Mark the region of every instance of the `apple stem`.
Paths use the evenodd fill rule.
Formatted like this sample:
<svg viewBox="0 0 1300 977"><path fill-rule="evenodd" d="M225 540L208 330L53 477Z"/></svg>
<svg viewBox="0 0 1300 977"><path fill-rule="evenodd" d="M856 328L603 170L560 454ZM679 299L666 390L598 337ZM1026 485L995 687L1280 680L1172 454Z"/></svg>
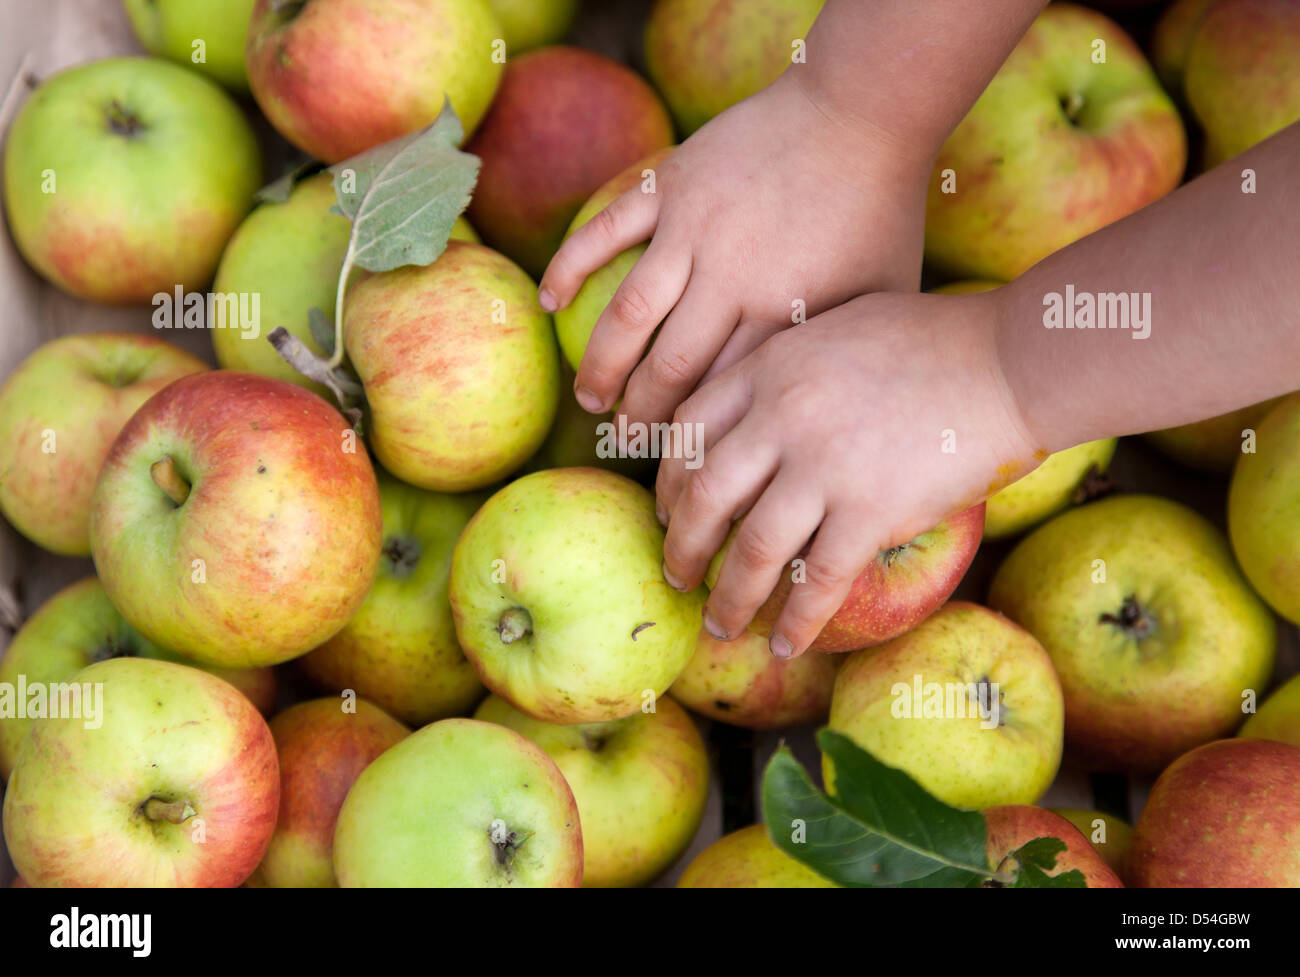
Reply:
<svg viewBox="0 0 1300 977"><path fill-rule="evenodd" d="M1155 623L1147 614L1135 595L1129 595L1124 600L1118 615L1104 613L1099 616L1099 623L1111 624L1121 629L1127 637L1138 640L1149 637L1155 628Z"/></svg>
<svg viewBox="0 0 1300 977"><path fill-rule="evenodd" d="M510 644L532 633L532 620L528 611L520 607L514 607L504 611L500 618L496 630L503 644Z"/></svg>
<svg viewBox="0 0 1300 977"><path fill-rule="evenodd" d="M169 454L153 464L150 469L150 473L155 483L178 507L184 504L191 490L191 485L178 472L174 461Z"/></svg>
<svg viewBox="0 0 1300 977"><path fill-rule="evenodd" d="M143 812L150 821L165 821L175 824L180 824L197 813L188 801L182 800L166 802L156 797L151 797L143 804Z"/></svg>

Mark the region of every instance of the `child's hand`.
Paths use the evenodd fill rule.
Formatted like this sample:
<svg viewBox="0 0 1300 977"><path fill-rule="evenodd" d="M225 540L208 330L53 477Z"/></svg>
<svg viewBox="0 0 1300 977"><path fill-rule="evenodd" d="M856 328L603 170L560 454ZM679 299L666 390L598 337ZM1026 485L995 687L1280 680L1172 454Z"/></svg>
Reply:
<svg viewBox="0 0 1300 977"><path fill-rule="evenodd" d="M657 490L663 514L669 515L665 552L665 578L685 589L698 585L736 518L745 517L707 604L705 627L718 638L739 635L774 588L785 565L809 546L806 583L794 588L770 636L771 651L782 658L803 652L845 599L852 581L880 549L905 543L954 513L977 503L1036 466L1045 454L1028 428L1000 366L996 334L1001 298L995 292L970 296L880 294L864 296L773 337L752 354L704 385L678 409L675 421L700 425L707 451L703 466L691 472L680 457L661 461Z"/></svg>

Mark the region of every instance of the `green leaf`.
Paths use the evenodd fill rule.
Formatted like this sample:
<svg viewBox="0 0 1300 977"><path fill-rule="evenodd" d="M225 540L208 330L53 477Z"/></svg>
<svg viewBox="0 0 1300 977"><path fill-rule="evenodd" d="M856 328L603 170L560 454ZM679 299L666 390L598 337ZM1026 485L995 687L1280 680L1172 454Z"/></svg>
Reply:
<svg viewBox="0 0 1300 977"><path fill-rule="evenodd" d="M1046 873L1055 867L1057 856L1067 850L1067 846L1061 839L1054 837L1041 837L1032 840L1008 856L1008 861L1013 860L1018 867L1015 881L1008 887L1015 888L1088 888L1082 872L1077 869L1051 876Z"/></svg>
<svg viewBox="0 0 1300 977"><path fill-rule="evenodd" d="M283 203L288 200L295 185L306 175L321 165L313 159L307 159L294 166L277 179L263 187L255 195L255 199L259 202Z"/></svg>
<svg viewBox="0 0 1300 977"><path fill-rule="evenodd" d="M313 339L326 357L331 356L334 350L335 338L335 327L327 315L318 307L309 308L308 318L309 332Z"/></svg>

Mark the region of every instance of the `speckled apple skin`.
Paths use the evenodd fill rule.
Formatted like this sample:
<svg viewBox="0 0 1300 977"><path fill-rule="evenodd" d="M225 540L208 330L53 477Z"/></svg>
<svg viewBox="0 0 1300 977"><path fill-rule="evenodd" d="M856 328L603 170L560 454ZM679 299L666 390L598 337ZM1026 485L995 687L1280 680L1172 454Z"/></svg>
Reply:
<svg viewBox="0 0 1300 977"><path fill-rule="evenodd" d="M699 854L684 871L677 884L677 888L837 888L836 884L821 876L783 852L771 841L764 824L755 824L726 835Z"/></svg>

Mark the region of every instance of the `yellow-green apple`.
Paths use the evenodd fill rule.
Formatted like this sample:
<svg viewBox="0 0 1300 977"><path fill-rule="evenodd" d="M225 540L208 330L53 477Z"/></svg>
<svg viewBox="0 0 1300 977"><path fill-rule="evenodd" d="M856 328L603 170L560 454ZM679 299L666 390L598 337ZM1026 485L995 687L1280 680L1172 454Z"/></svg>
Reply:
<svg viewBox="0 0 1300 977"><path fill-rule="evenodd" d="M646 23L644 43L648 74L668 104L679 129L686 136L730 106L756 93L776 79L799 53L797 44L802 41L822 8L824 0L758 0L739 4L726 0L657 0Z"/></svg>
<svg viewBox="0 0 1300 977"><path fill-rule="evenodd" d="M333 866L333 838L337 818L347 793L362 771L381 754L405 738L411 731L382 710L360 698L347 709L342 698L325 698L299 703L276 715L268 724L276 745L280 775L280 794L278 818L272 838L256 873L260 885L277 888L328 888L337 886Z"/></svg>
<svg viewBox="0 0 1300 977"><path fill-rule="evenodd" d="M1180 183L1186 160L1186 136L1177 111L1133 40L1104 15L1072 4L1053 3L1040 14L968 114L943 144L931 179L926 218L926 256L935 266L954 275L1009 281L1049 254L1165 195Z"/></svg>
<svg viewBox="0 0 1300 977"><path fill-rule="evenodd" d="M701 852L684 871L676 885L680 888L836 888L835 884L785 853L772 842L764 824L755 824L726 835Z"/></svg>
<svg viewBox="0 0 1300 977"><path fill-rule="evenodd" d="M1095 810L1059 808L1052 811L1068 821L1080 832L1117 876L1123 881L1128 879L1127 860L1131 845L1133 830L1129 824L1116 816Z"/></svg>
<svg viewBox="0 0 1300 977"><path fill-rule="evenodd" d="M95 662L122 657L137 657L162 660L198 667L225 680L241 691L262 714L274 709L277 685L272 668L228 669L190 662L149 642L132 629L112 605L99 581L93 576L70 585L49 598L20 628L0 662L0 687L14 689L14 711L10 713L0 707L0 777L7 777L14 767L23 738L39 716L31 716L30 702L20 711L18 705L31 698L23 691L38 688L47 706L50 686L68 681L69 677Z"/></svg>
<svg viewBox="0 0 1300 977"><path fill-rule="evenodd" d="M697 713L730 725L753 729L777 729L824 720L829 710L835 677L843 658L835 655L807 654L791 659L778 659L770 653L766 638L747 630L732 641L717 640L701 627L692 658L670 689L670 695Z"/></svg>
<svg viewBox="0 0 1300 977"><path fill-rule="evenodd" d="M1151 60L1157 75L1170 95L1177 101L1182 102L1184 98L1183 87L1187 56L1191 43L1207 12L1217 0L1174 0L1163 12L1153 31L1151 39Z"/></svg>
<svg viewBox="0 0 1300 977"><path fill-rule="evenodd" d="M639 481L646 481L653 475L658 461L652 457L622 457L616 441L616 411L593 415L579 405L572 393L576 375L567 362L562 359L559 402L551 429L542 445L521 469L522 474L546 469L584 466L605 468Z"/></svg>
<svg viewBox="0 0 1300 977"><path fill-rule="evenodd" d="M117 658L92 665L70 677L69 685L101 687L103 708L92 723L66 690L60 697L61 718L45 718L31 729L8 783L3 816L5 841L17 871L34 887L234 887L243 882L261 861L274 827L280 787L275 746L265 720L231 684L193 667L142 658Z"/></svg>
<svg viewBox="0 0 1300 977"><path fill-rule="evenodd" d="M472 719L446 719L421 728L373 761L353 784L339 813L334 839L334 865L339 884L344 888L404 887L579 887L582 881L583 845L578 809L570 788L552 759L538 746L511 729Z"/></svg>
<svg viewBox="0 0 1300 977"><path fill-rule="evenodd" d="M41 345L21 363L0 388L0 511L16 529L43 547L61 555L84 556L90 553L89 518L91 497L101 465L123 425L149 397L177 378L206 370L206 364L163 341L148 335L101 333L64 336Z"/></svg>
<svg viewBox="0 0 1300 977"><path fill-rule="evenodd" d="M1292 678L1276 690L1259 706L1258 711L1249 717L1237 733L1238 737L1273 740L1300 747L1300 674Z"/></svg>
<svg viewBox="0 0 1300 977"><path fill-rule="evenodd" d="M482 495L445 495L421 490L381 473L378 484L384 526L378 573L362 605L338 633L299 660L301 669L319 684L334 691L351 690L414 727L434 720L467 713L484 694L483 686L458 644L448 594L451 554L459 534L483 500Z"/></svg>
<svg viewBox="0 0 1300 977"><path fill-rule="evenodd" d="M1060 815L1043 808L1021 804L995 806L983 811L987 827L987 850L990 867L1013 872L1016 864L1011 855L1026 844L1038 838L1056 837L1066 844L1066 850L1056 856L1055 867L1046 874L1053 876L1076 870L1082 873L1088 888L1122 888L1124 882L1073 824Z"/></svg>
<svg viewBox="0 0 1300 977"><path fill-rule="evenodd" d="M47 79L31 94L9 130L4 165L4 199L10 232L21 253L42 276L79 298L119 304L145 303L176 288L203 290L211 280L224 245L250 207L261 180L261 156L251 127L234 101L213 82L160 58L112 58L73 67Z"/></svg>
<svg viewBox="0 0 1300 977"><path fill-rule="evenodd" d="M1129 861L1132 885L1145 888L1196 887L1219 888L1300 888L1300 748L1268 740L1236 739L1211 742L1179 757L1157 778L1135 827Z"/></svg>
<svg viewBox="0 0 1300 977"><path fill-rule="evenodd" d="M487 687L531 717L555 723L600 722L631 716L668 689L692 656L703 606L702 588L683 595L668 585L662 575L663 530L658 523L652 493L633 481L599 468L571 468L536 472L508 484L484 504L461 534L452 557L450 596L459 642Z"/></svg>
<svg viewBox="0 0 1300 977"><path fill-rule="evenodd" d="M543 45L554 44L561 40L568 31L578 11L580 0L490 0L491 6L499 21L509 55L516 55Z"/></svg>
<svg viewBox="0 0 1300 977"><path fill-rule="evenodd" d="M673 142L672 121L653 90L632 69L593 52L566 46L552 46L511 59L490 112L467 149L481 158L482 166L468 214L485 241L511 258L533 275L539 277L559 245L570 222L590 195L631 163Z"/></svg>
<svg viewBox="0 0 1300 977"><path fill-rule="evenodd" d="M513 729L541 747L556 764L574 794L581 822L584 858L583 885L587 887L627 887L644 885L659 876L684 850L699 828L708 794L709 764L704 744L688 713L669 698L658 699L654 712L641 712L611 722L562 725L531 719L495 695L487 698L476 711L474 718Z"/></svg>
<svg viewBox="0 0 1300 977"><path fill-rule="evenodd" d="M1293 622L1300 622L1300 393L1289 396L1274 407L1258 425L1256 432L1256 452L1240 454L1229 488L1227 514L1232 547L1244 573L1259 594L1282 616Z"/></svg>
<svg viewBox="0 0 1300 977"><path fill-rule="evenodd" d="M510 260L483 245L452 241L436 262L426 267L408 266L366 278L352 288L345 313L346 350L365 390L371 413L370 444L381 464L401 480L434 491L459 492L490 486L522 465L546 439L559 401L559 356L550 317L538 306L535 284Z"/></svg>
<svg viewBox="0 0 1300 977"><path fill-rule="evenodd" d="M478 126L501 81L502 63L492 49L502 30L488 0L313 0L309 3L258 0L250 22L246 59L250 88L261 110L282 136L310 155L332 164L432 123L448 99L468 135Z"/></svg>
<svg viewBox="0 0 1300 977"><path fill-rule="evenodd" d="M105 461L92 500L90 527L93 558L108 596L132 626L152 642L208 664L249 667L280 663L310 650L341 629L364 599L377 568L382 529L377 484L368 456L346 420L324 400L292 384L248 373L213 371L179 379L155 395L126 424Z"/></svg>
<svg viewBox="0 0 1300 977"><path fill-rule="evenodd" d="M954 515L908 543L879 552L876 559L858 574L843 604L809 647L809 651L836 653L875 645L907 632L937 610L959 584L977 551L983 531L985 507L983 503ZM756 613L749 629L768 637L792 589L802 577L798 562L787 565L776 588ZM738 522L708 569L706 583L713 587L738 527Z"/></svg>
<svg viewBox="0 0 1300 977"><path fill-rule="evenodd" d="M1246 150L1300 119L1300 5L1293 0L1217 0L1205 14L1187 49L1184 84L1187 102L1206 134L1205 165L1210 168Z"/></svg>
<svg viewBox="0 0 1300 977"><path fill-rule="evenodd" d="M1069 506L1078 490L1092 472L1101 473L1107 468L1116 450L1117 439L1109 438L1085 443L1051 454L1035 469L986 500L984 539L995 539L1018 534Z"/></svg>
<svg viewBox="0 0 1300 977"><path fill-rule="evenodd" d="M245 65L245 48L250 20L255 0L123 0L123 4L139 42L151 53L197 69L233 91L248 92L248 80Z"/></svg>
<svg viewBox="0 0 1300 977"><path fill-rule="evenodd" d="M318 355L323 352L308 328L308 312L315 306L332 317L342 263L352 226L346 217L329 211L337 202L330 173L319 173L296 184L285 202L262 202L240 225L224 250L213 287L214 293L258 295L260 321L256 330L220 328L210 330L218 364L227 369L244 370L294 382L327 397L326 388L309 380L288 364L267 341L268 333L282 326ZM477 241L477 236L464 218L458 218L451 232L451 239Z"/></svg>
<svg viewBox="0 0 1300 977"><path fill-rule="evenodd" d="M575 370L579 367L587 343L597 321L627 274L646 249L647 244L638 244L627 249L587 277L571 303L555 313L555 327L560 346L570 367ZM647 181L650 174L673 150L669 147L650 154L619 173L599 188L577 212L565 236L570 235L602 211L616 198L629 189L641 185L644 192L651 192L653 184Z"/></svg>
<svg viewBox="0 0 1300 977"><path fill-rule="evenodd" d="M1229 412L1225 414L1172 428L1147 433L1143 436L1164 454L1183 465L1196 470L1217 474L1226 474L1231 471L1238 457L1242 455L1247 432L1255 430L1260 422L1278 402L1279 398Z"/></svg>
<svg viewBox="0 0 1300 977"><path fill-rule="evenodd" d="M1051 655L1066 698L1066 744L1072 756L1088 769L1153 773L1194 746L1227 734L1241 722L1243 694L1263 689L1271 675L1276 642L1275 621L1238 571L1222 533L1197 513L1170 500L1144 495L1113 496L1064 512L1023 539L999 568L990 588L990 604L1032 632Z"/></svg>
<svg viewBox="0 0 1300 977"><path fill-rule="evenodd" d="M1062 752L1064 718L1061 688L1046 652L1033 636L999 614L965 601L952 601L912 631L880 647L852 653L841 667L834 686L829 724L886 764L906 772L932 795L953 806L971 809L1003 804L1029 804L1041 797L1056 776ZM823 758L823 771L828 790L834 790L834 772L828 756Z"/></svg>

